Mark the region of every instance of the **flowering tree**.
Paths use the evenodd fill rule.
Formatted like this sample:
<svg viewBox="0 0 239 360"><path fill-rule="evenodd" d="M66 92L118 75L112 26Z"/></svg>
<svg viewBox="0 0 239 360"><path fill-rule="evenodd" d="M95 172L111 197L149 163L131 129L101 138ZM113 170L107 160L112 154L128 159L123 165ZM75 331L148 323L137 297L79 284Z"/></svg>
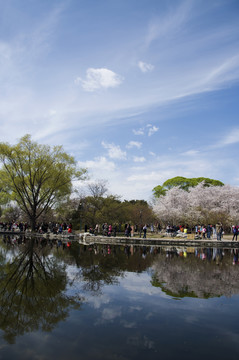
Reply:
<svg viewBox="0 0 239 360"><path fill-rule="evenodd" d="M164 224L169 223L175 225L186 220L185 215L188 211L188 192L183 190L178 187L173 187L172 189L168 190L165 196L161 196L160 198L156 199L153 208L154 211L157 216Z"/></svg>
<svg viewBox="0 0 239 360"><path fill-rule="evenodd" d="M238 222L239 214L239 188L228 185L220 186L211 186L205 187L203 183L197 184L197 186L189 188L187 192L178 187L174 187L168 190L165 196L161 196L157 199L155 199L154 206L154 211L156 215L164 224L169 223L173 225L181 223L186 223L190 225L200 224L205 224L209 223L214 224L218 221L222 222L225 225L230 225Z"/></svg>

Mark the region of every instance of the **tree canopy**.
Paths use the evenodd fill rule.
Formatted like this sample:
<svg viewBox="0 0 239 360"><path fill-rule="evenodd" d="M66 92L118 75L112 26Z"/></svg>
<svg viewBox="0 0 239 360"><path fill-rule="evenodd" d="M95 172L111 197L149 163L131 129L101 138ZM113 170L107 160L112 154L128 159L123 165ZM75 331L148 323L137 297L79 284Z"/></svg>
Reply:
<svg viewBox="0 0 239 360"><path fill-rule="evenodd" d="M174 187L178 187L183 190L187 191L190 189L189 188L197 186L198 184L203 182L203 183L205 187L212 186L222 186L224 185L221 181L203 177L193 178L188 178L180 176L178 176L167 180L161 185L156 186L153 190L153 196L157 198L161 196L166 194L167 190L171 189Z"/></svg>
<svg viewBox="0 0 239 360"><path fill-rule="evenodd" d="M33 231L35 228L36 222L40 215L48 210L72 192L72 181L75 179L83 179L86 169L77 169L76 163L73 157L64 152L62 146L55 146L52 148L47 145L41 145L32 141L30 135L26 135L20 139L19 143L15 145L11 145L7 143L0 143L0 160L3 165L0 171L0 188L2 193L10 200L15 201L26 214L30 222Z"/></svg>

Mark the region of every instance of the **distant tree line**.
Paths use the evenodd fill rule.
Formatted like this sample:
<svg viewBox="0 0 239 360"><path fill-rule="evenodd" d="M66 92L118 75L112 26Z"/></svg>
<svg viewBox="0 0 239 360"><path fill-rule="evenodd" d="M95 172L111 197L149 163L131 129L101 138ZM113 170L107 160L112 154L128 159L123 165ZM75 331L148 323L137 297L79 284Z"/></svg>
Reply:
<svg viewBox="0 0 239 360"><path fill-rule="evenodd" d="M104 179L88 183L88 195L80 195L74 192L74 181L86 180L87 169L78 168L75 159L66 153L60 145L52 147L34 142L28 134L20 139L16 145L11 145L7 143L0 143L0 160L2 164L0 171L0 211L1 221L25 221L29 223L32 230L36 229L37 224L51 221L71 223L75 229L94 228L96 224L105 224L118 225L128 224L141 226L160 222L164 227L167 222L172 224L185 223L190 224L205 223L214 223L220 221L229 225L233 222L238 223L239 195L239 188L225 185L221 181L202 177L194 178L187 178L179 176L167 180L161 185L156 186L153 190L154 199L153 206L144 200L120 200L120 196L109 194Z"/></svg>

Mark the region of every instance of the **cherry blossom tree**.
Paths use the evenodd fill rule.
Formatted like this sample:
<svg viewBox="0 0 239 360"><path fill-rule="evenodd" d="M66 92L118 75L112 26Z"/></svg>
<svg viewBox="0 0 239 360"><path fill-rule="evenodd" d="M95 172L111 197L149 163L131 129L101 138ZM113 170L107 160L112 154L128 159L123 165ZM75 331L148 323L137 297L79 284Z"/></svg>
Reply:
<svg viewBox="0 0 239 360"><path fill-rule="evenodd" d="M203 183L199 183L197 186L189 188L188 191L183 190L179 187L174 187L168 190L165 196L161 196L155 200L153 208L156 215L163 224L169 223L172 225L183 223L192 226L198 224L214 224L219 221L223 223L226 226L230 226L235 223L239 223L239 187L229 185L219 186L211 186L205 187Z"/></svg>

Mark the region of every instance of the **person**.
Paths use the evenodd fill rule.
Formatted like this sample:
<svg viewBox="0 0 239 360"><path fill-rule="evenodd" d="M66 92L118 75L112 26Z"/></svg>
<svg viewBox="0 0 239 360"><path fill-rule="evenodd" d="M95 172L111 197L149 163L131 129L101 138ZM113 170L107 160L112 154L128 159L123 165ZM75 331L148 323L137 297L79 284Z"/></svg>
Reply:
<svg viewBox="0 0 239 360"><path fill-rule="evenodd" d="M58 230L59 235L60 233L61 235L63 231L63 227L61 223Z"/></svg>
<svg viewBox="0 0 239 360"><path fill-rule="evenodd" d="M233 242L235 238L236 240L234 241L237 241L238 232L238 228L239 227L235 226L233 228L233 236L232 240Z"/></svg>
<svg viewBox="0 0 239 360"><path fill-rule="evenodd" d="M206 229L207 235L207 239L210 239L211 237L212 228L210 224L208 224Z"/></svg>
<svg viewBox="0 0 239 360"><path fill-rule="evenodd" d="M217 240L221 241L222 231L222 224L221 223L217 223L216 226L216 228Z"/></svg>
<svg viewBox="0 0 239 360"><path fill-rule="evenodd" d="M215 224L212 228L213 234L213 239L216 239L217 237L216 231L216 227Z"/></svg>
<svg viewBox="0 0 239 360"><path fill-rule="evenodd" d="M111 236L112 232L112 227L111 223L108 227L108 236Z"/></svg>
<svg viewBox="0 0 239 360"><path fill-rule="evenodd" d="M147 229L147 225L145 224L143 228L143 232L144 232L143 238L146 238Z"/></svg>
<svg viewBox="0 0 239 360"><path fill-rule="evenodd" d="M131 237L131 233L132 229L130 224L128 224L127 231L127 237Z"/></svg>
<svg viewBox="0 0 239 360"><path fill-rule="evenodd" d="M67 229L68 233L72 233L72 228L70 227L68 227L68 231Z"/></svg>

